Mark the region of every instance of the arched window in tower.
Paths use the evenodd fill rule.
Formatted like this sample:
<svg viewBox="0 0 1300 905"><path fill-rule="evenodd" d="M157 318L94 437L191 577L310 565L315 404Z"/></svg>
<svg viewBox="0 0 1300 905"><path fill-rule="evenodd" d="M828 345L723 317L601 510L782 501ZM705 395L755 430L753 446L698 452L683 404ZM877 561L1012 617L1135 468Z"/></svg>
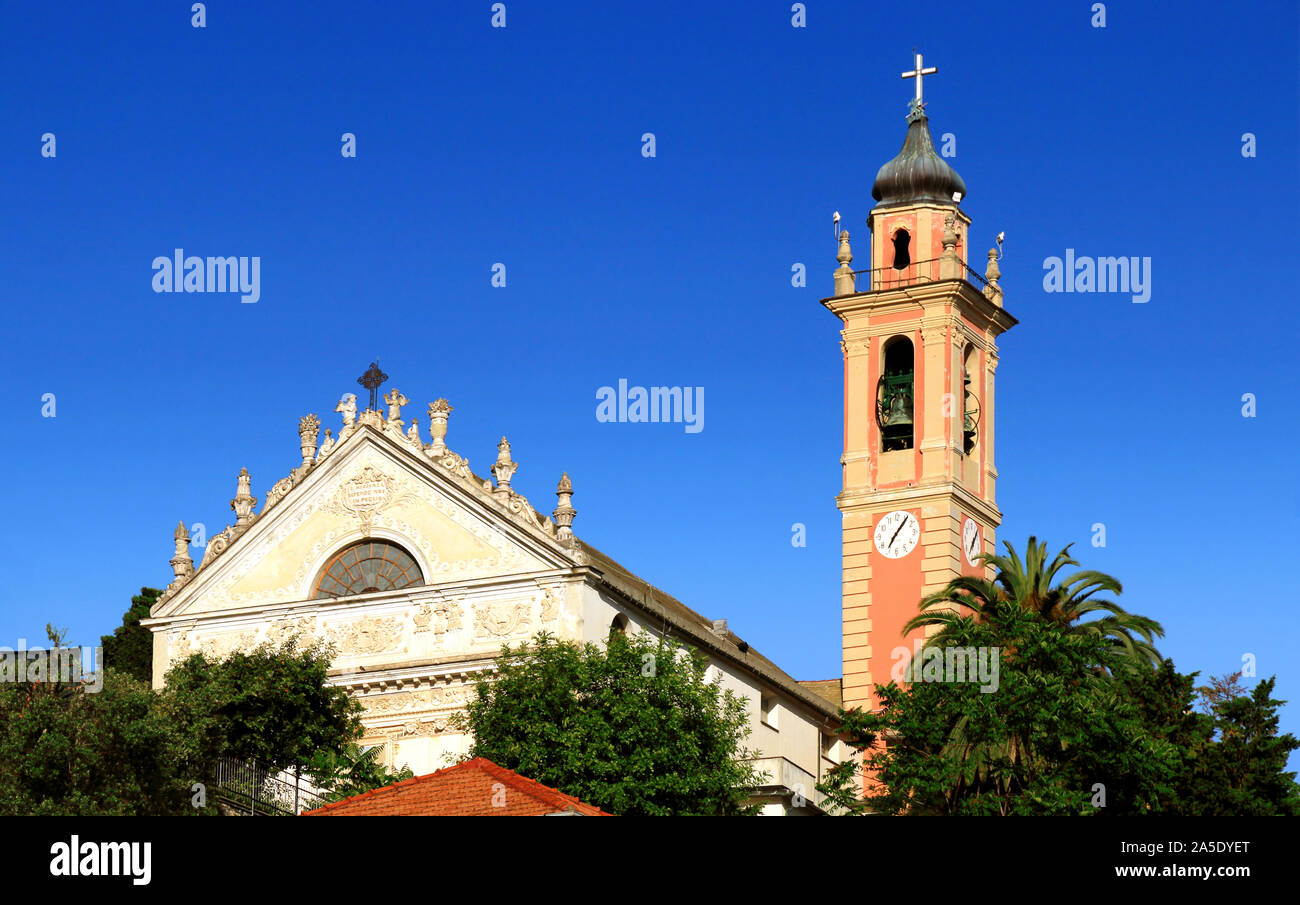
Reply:
<svg viewBox="0 0 1300 905"><path fill-rule="evenodd" d="M910 235L906 229L901 228L896 231L893 238L894 254L893 269L898 270L905 270L910 264Z"/></svg>
<svg viewBox="0 0 1300 905"><path fill-rule="evenodd" d="M963 450L967 455L971 454L977 444L981 412L978 373L978 357L976 347L972 344L966 344L963 357Z"/></svg>
<svg viewBox="0 0 1300 905"><path fill-rule="evenodd" d="M914 351L912 342L906 337L899 336L889 339L884 345L882 374L878 382L877 395L877 418L881 433L881 452L913 448L914 398Z"/></svg>
<svg viewBox="0 0 1300 905"><path fill-rule="evenodd" d="M321 572L316 584L313 599L353 596L359 594L423 586L425 581L415 560L406 550L395 544L380 540L365 540L345 548L332 557Z"/></svg>

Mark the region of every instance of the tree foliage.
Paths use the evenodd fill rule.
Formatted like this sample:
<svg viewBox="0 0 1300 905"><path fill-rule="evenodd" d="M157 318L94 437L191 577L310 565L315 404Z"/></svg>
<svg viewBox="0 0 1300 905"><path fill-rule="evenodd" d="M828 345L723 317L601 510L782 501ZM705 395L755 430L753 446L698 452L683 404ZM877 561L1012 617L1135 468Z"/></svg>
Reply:
<svg viewBox="0 0 1300 905"><path fill-rule="evenodd" d="M165 687L158 692L126 671L107 665L99 691L90 683L28 682L0 684L0 815L170 815L214 812L211 795L203 809L195 805L195 783L208 783L218 757L254 758L274 768L307 763L317 751L339 752L360 733L359 705L342 690L325 685L329 653L316 647L299 649L293 642L280 650L264 647L215 662L198 653L173 667Z"/></svg>
<svg viewBox="0 0 1300 905"><path fill-rule="evenodd" d="M465 725L475 736L471 756L480 756L619 815L731 815L753 813L745 792L760 780L746 760L751 754L741 746L748 731L746 702L706 677L707 659L700 653L663 640L613 634L607 647L561 641L542 633L528 646L502 649L495 678L478 683L477 698L468 704Z"/></svg>
<svg viewBox="0 0 1300 905"><path fill-rule="evenodd" d="M1295 781L1296 773L1286 771L1289 755L1300 747L1300 740L1290 733L1279 734L1278 710L1284 702L1273 698L1275 676L1257 683L1250 692L1214 700L1210 706L1214 737L1205 743L1187 782L1188 789L1179 812L1195 816L1216 816L1233 815L1256 816L1275 815L1300 816L1300 788Z"/></svg>
<svg viewBox="0 0 1300 905"><path fill-rule="evenodd" d="M142 587L140 593L132 597L131 605L124 615L122 623L112 634L101 637L101 662L146 684L150 684L152 680L153 639L150 630L140 624L140 619L148 617L151 609L162 592L157 588Z"/></svg>
<svg viewBox="0 0 1300 905"><path fill-rule="evenodd" d="M1096 593L1119 593L1119 582L1099 572L1080 572L1058 581L1056 577L1065 565L1077 565L1064 550L1049 564L1045 546L1032 539L1023 562L1009 544L1007 557L985 557L998 571L994 581L962 577L925 601L909 628L939 627L926 643L928 648L971 647L999 653L999 680L995 692L950 676L931 682L914 666L907 685L876 686L881 707L874 712L843 712L845 733L862 754L867 777L860 794L855 785L859 767L851 763L836 769L820 787L834 810L847 814L1150 815L1294 814L1300 811L1295 774L1284 771L1288 757L1300 744L1291 734L1278 735L1277 700L1272 699L1272 678L1248 693L1231 676L1196 690L1195 675L1178 674L1171 660L1161 659L1150 642L1163 634L1157 622L1125 611ZM1205 714L1192 707L1199 691Z"/></svg>
<svg viewBox="0 0 1300 905"><path fill-rule="evenodd" d="M258 762L270 768L302 767L322 750L341 754L345 744L361 735L360 704L343 689L326 683L330 654L320 643L301 648L295 637L278 646L264 644L248 652L237 651L217 662L197 653L175 664L167 673L162 701L169 714L200 750Z"/></svg>
<svg viewBox="0 0 1300 905"><path fill-rule="evenodd" d="M187 760L186 745L158 707L155 692L129 674L109 667L97 694L52 683L6 683L0 687L0 802L0 815L125 815L190 813L190 784L201 777L185 769Z"/></svg>
<svg viewBox="0 0 1300 905"><path fill-rule="evenodd" d="M386 766L378 761L379 746L363 748L357 743L348 743L340 753L325 749L317 751L306 765L306 769L316 786L324 791L323 798L329 803L415 777L413 771L405 766L391 773Z"/></svg>
<svg viewBox="0 0 1300 905"><path fill-rule="evenodd" d="M944 646L946 633L958 631L962 620L977 618L994 622L1014 609L1023 609L1066 633L1098 635L1126 658L1154 667L1161 660L1153 642L1165 633L1158 621L1128 612L1116 602L1098 595L1122 593L1120 581L1102 572L1087 570L1061 577L1064 568L1080 564L1069 556L1070 544L1048 561L1046 544L1030 536L1023 559L1011 544L1005 541L1006 555L980 555L981 564L996 569L993 581L977 576L959 576L938 592L920 601L920 614L905 624L904 631L933 627L940 629L933 642Z"/></svg>
<svg viewBox="0 0 1300 905"><path fill-rule="evenodd" d="M853 745L864 751L864 764L871 778L861 799L846 791L852 765L835 772L826 790L840 807L857 813L956 815L1071 815L1095 813L1099 783L1109 805L1141 809L1157 791L1175 751L1144 733L1136 708L1117 705L1098 666L1112 664L1116 654L1100 636L1066 633L1023 610L1006 616L998 628L973 620L951 641L991 649L1014 634L1015 651L1001 650L997 690L984 691L979 683L944 681L876 686L883 707L871 713L855 710L845 714L845 729ZM1127 799L1119 804L1112 777L1125 777Z"/></svg>

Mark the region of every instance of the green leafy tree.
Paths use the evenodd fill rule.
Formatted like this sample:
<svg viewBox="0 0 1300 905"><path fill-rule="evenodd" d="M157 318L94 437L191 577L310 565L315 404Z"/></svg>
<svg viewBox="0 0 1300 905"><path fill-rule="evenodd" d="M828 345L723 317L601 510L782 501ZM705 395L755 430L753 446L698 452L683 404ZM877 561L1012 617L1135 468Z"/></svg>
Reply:
<svg viewBox="0 0 1300 905"><path fill-rule="evenodd" d="M542 633L528 646L502 649L495 678L477 684L477 698L468 704L464 725L475 737L470 756L480 756L613 813L624 815L732 815L753 813L757 808L746 805L747 791L761 780L746 760L752 754L742 747L748 725L745 701L706 678L707 658L696 651L642 636L613 635L607 647L561 641Z"/></svg>
<svg viewBox="0 0 1300 905"><path fill-rule="evenodd" d="M197 653L173 665L166 675L161 703L190 740L198 756L226 756L255 761L273 769L303 767L322 750L341 754L347 743L361 736L360 704L343 689L327 683L331 651L319 643L303 647L295 637L280 646L264 644L248 652L237 651L217 662Z"/></svg>
<svg viewBox="0 0 1300 905"><path fill-rule="evenodd" d="M1107 815L1173 815L1184 813L1195 794L1196 776L1201 767L1203 754L1213 735L1213 719L1193 709L1195 674L1185 675L1177 672L1172 660L1164 659L1156 670L1132 669L1117 671L1115 685L1110 690L1113 708L1136 708L1142 729L1156 741L1167 746L1170 756L1170 769L1157 786L1144 795L1135 787L1134 776L1113 773L1105 778L1111 801L1103 813Z"/></svg>
<svg viewBox="0 0 1300 905"><path fill-rule="evenodd" d="M1000 651L997 690L968 681L916 681L904 688L894 683L876 687L882 708L872 714L856 710L843 714L846 734L863 755L870 779L861 798L852 793L853 764L837 769L819 788L845 812L908 815L1072 815L1097 813L1098 787L1116 776L1128 777L1126 807L1142 810L1174 768L1172 748L1145 734L1137 707L1117 705L1104 672L1116 667L1120 655L1102 635L1064 632L1029 609L1017 608L1001 615L998 625L976 620L953 624L949 643ZM1114 806L1116 790L1106 788L1107 806Z"/></svg>
<svg viewBox="0 0 1300 905"><path fill-rule="evenodd" d="M131 815L195 813L189 802L191 777L185 769L186 752L177 732L158 710L155 692L130 674L110 667L105 671L97 692L86 682L36 681L0 682L0 815ZM55 648L61 647L61 633L48 629Z"/></svg>
<svg viewBox="0 0 1300 905"><path fill-rule="evenodd" d="M101 637L102 662L147 684L152 682L152 661L153 651L152 634L147 627L140 625L140 619L148 617L151 609L162 593L159 589L142 587L140 593L132 597L130 608L124 614L122 624L111 634Z"/></svg>
<svg viewBox="0 0 1300 905"><path fill-rule="evenodd" d="M292 642L280 648L262 647L215 662L198 653L175 665L168 673L168 685L156 693L149 684L109 664L104 670L102 688L85 682L33 681L0 683L0 815L171 815L215 812L211 793L204 808L196 807L194 783L208 783L218 757L256 760L274 769L306 764L322 752L340 753L360 735L359 704L343 690L327 684L329 650L316 646L302 648Z"/></svg>
<svg viewBox="0 0 1300 905"><path fill-rule="evenodd" d="M1180 812L1193 816L1300 816L1300 789L1295 781L1296 773L1285 770L1290 754L1300 747L1300 740L1290 733L1279 734L1278 708L1286 702L1272 698L1276 677L1258 682L1249 693L1236 693L1241 687L1232 681L1217 690L1222 694L1208 696L1207 705L1213 716L1215 739L1204 747L1190 782L1190 788Z"/></svg>
<svg viewBox="0 0 1300 905"><path fill-rule="evenodd" d="M413 771L405 766L392 773L377 759L380 747L368 747L364 749L356 743L348 743L340 754L330 750L320 750L313 755L306 768L316 786L325 792L324 797L326 801L332 802L415 777Z"/></svg>

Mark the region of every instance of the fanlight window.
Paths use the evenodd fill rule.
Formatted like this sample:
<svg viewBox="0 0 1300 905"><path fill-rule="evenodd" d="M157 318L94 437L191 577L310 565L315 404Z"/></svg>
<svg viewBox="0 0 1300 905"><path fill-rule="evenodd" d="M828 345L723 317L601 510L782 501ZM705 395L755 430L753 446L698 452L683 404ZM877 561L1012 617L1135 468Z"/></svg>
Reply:
<svg viewBox="0 0 1300 905"><path fill-rule="evenodd" d="M399 546L384 541L368 540L347 547L332 558L321 573L313 597L317 599L348 596L372 592L422 586L425 581L413 557Z"/></svg>

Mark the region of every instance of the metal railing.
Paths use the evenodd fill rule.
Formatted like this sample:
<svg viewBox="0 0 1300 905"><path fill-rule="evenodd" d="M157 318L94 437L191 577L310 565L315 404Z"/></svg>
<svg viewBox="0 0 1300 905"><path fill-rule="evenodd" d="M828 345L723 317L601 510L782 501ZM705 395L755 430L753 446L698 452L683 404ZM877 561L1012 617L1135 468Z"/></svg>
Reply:
<svg viewBox="0 0 1300 905"><path fill-rule="evenodd" d="M853 271L856 293L879 291L926 283L942 281L940 277L942 258L912 262L900 270L892 266L865 270ZM958 261L960 278L982 292L991 285L985 278L962 261Z"/></svg>
<svg viewBox="0 0 1300 905"><path fill-rule="evenodd" d="M230 758L219 758L215 766L211 783L213 797L243 814L257 816L293 816L327 803L309 780L303 778L297 770L271 771L258 763Z"/></svg>

